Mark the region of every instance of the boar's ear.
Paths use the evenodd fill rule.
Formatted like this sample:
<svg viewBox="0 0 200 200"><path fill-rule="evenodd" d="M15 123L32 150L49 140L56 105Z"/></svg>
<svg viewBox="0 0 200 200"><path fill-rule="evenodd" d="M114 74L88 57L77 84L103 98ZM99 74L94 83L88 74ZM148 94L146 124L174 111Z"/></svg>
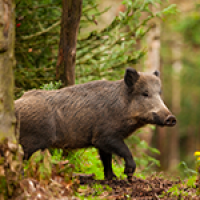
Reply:
<svg viewBox="0 0 200 200"><path fill-rule="evenodd" d="M160 72L156 70L156 72L155 70L153 74L158 77L160 77Z"/></svg>
<svg viewBox="0 0 200 200"><path fill-rule="evenodd" d="M124 80L127 86L130 87L134 85L139 78L140 75L138 73L135 69L131 68L127 68L124 76Z"/></svg>

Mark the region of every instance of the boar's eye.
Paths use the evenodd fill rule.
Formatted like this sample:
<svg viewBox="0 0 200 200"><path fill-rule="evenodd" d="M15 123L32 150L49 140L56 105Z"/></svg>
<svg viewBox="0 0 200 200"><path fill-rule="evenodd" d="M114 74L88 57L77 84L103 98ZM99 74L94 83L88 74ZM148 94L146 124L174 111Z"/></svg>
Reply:
<svg viewBox="0 0 200 200"><path fill-rule="evenodd" d="M144 92L143 91L142 96L147 97L149 96L148 92Z"/></svg>

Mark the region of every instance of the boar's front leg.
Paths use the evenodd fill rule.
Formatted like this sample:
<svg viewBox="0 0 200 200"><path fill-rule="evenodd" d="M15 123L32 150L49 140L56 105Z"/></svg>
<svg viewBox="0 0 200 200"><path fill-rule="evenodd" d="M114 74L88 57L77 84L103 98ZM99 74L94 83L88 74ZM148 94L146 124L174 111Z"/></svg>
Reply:
<svg viewBox="0 0 200 200"><path fill-rule="evenodd" d="M104 178L108 180L113 180L111 179L116 178L116 176L113 172L112 167L112 155L111 153L107 153L104 151L100 149L99 150L99 154L104 167Z"/></svg>
<svg viewBox="0 0 200 200"><path fill-rule="evenodd" d="M124 158L125 162L125 168L124 172L128 177L129 180L131 180L133 174L136 168L136 164L134 160L133 159L132 155L128 148L124 142L124 141L119 138L113 138L105 137L107 138L101 137L101 139L97 140L94 145L97 148L108 153L113 153L123 158Z"/></svg>

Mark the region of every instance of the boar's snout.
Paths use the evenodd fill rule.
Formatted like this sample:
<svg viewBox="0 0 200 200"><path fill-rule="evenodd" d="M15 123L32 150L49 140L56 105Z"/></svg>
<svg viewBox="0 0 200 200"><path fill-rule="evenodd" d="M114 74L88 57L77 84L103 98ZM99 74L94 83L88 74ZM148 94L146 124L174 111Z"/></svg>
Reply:
<svg viewBox="0 0 200 200"><path fill-rule="evenodd" d="M161 113L157 113L153 112L152 115L153 113L153 123L161 126L174 126L176 124L176 120L175 115L174 117L171 113L167 114L168 115L164 117L162 112L162 115Z"/></svg>
<svg viewBox="0 0 200 200"><path fill-rule="evenodd" d="M164 122L164 125L169 126L174 126L176 124L176 120L175 116L171 115L167 116Z"/></svg>

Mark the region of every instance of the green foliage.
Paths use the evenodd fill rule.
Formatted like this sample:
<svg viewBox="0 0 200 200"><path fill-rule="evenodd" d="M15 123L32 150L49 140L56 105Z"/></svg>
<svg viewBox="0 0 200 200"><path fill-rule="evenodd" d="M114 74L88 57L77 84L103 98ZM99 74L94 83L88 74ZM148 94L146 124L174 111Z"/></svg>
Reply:
<svg viewBox="0 0 200 200"><path fill-rule="evenodd" d="M61 12L61 6L60 8L61 1L56 0L28 1L17 1L16 4L16 55L17 63L15 71L15 81L17 88L29 89L32 88L38 88L38 86L45 82L44 79L50 81L55 79L52 78L52 74L49 70L52 65L55 65L55 59L50 58L54 52L52 48L52 43L55 45L58 41L58 35L56 34L53 35L46 31L50 27L51 33L55 30L59 34L59 25L55 26L56 23L60 20Z"/></svg>
<svg viewBox="0 0 200 200"><path fill-rule="evenodd" d="M199 15L200 7L198 3L195 8L190 12L182 17L181 21L176 28L177 31L182 34L184 44L187 44L187 48L183 48L183 67L181 79L181 84L184 89L182 91L182 96L187 98L182 98L182 110L180 119L182 128L185 129L185 127L193 127L193 132L196 132L196 136L199 134L195 127L198 129L200 113L200 110L197 105L200 99L199 86L199 81L200 67L199 69L200 60L198 55L199 53L200 44L199 33L200 29L198 25L200 21L200 13ZM189 80L191 84L185 84ZM190 117L188 119L188 113L191 113Z"/></svg>
<svg viewBox="0 0 200 200"><path fill-rule="evenodd" d="M137 167L138 167L140 172L144 172L142 173L148 172L157 166L159 167L160 166L160 162L156 159L153 156L157 155L161 153L158 150L158 149L151 147L144 141L139 138L140 131L136 131L138 132L133 134L127 141L129 147L135 156L134 158L136 162ZM150 154L149 156L149 152L153 155L152 157Z"/></svg>
<svg viewBox="0 0 200 200"><path fill-rule="evenodd" d="M56 175L55 174L62 176L67 183L71 180L73 180L72 173L74 171L74 167L71 162L68 161L63 155L63 151L59 149L55 149L50 151L52 152L52 156L47 149L43 152L40 150L34 153L28 161L25 161L24 169L24 173L26 178L30 178L31 177L42 182L47 182L51 181L52 175Z"/></svg>
<svg viewBox="0 0 200 200"><path fill-rule="evenodd" d="M54 163L58 161L62 161L64 158L63 154L63 150L61 149L50 149L50 150L52 157L52 162Z"/></svg>
<svg viewBox="0 0 200 200"><path fill-rule="evenodd" d="M178 12L177 7L177 5L176 4L172 4L162 10L162 14L167 15L172 14L176 14Z"/></svg>
<svg viewBox="0 0 200 200"><path fill-rule="evenodd" d="M99 158L97 150L95 148L91 148L89 149L81 149L76 151L68 152L69 153L67 157L69 159L70 163L74 164L75 169L73 170L76 172L80 172L88 174L95 174L95 177L98 179L103 179L104 175L103 174L103 169L102 164Z"/></svg>
<svg viewBox="0 0 200 200"><path fill-rule="evenodd" d="M200 41L199 34L198 34L200 31L199 22L200 24L200 15L199 10L200 12L200 6L198 5L197 5L195 10L188 15L186 15L182 21L182 23L177 27L179 31L183 34L183 36L187 43L189 43L193 45L200 45Z"/></svg>
<svg viewBox="0 0 200 200"><path fill-rule="evenodd" d="M192 177L191 175L187 181L187 186L190 188L196 188L196 181L197 177L193 175Z"/></svg>
<svg viewBox="0 0 200 200"><path fill-rule="evenodd" d="M0 189L2 196L7 196L8 192L7 181L6 182L6 177L1 175L0 178Z"/></svg>
<svg viewBox="0 0 200 200"><path fill-rule="evenodd" d="M183 180L182 183L176 184L172 186L172 187L168 189L168 191L163 193L163 194L159 196L162 197L166 196L167 195L165 194L169 194L167 196L169 197L175 197L181 200L186 198L184 197L188 197L188 199L192 199L192 197L197 197L195 191L197 190L193 190L191 189L196 189L196 176L192 176L187 180Z"/></svg>
<svg viewBox="0 0 200 200"><path fill-rule="evenodd" d="M177 6L181 8L182 12L175 16L168 18L162 25L163 34L162 37L162 56L161 60L163 61L163 74L164 79L163 84L164 98L167 105L171 108L175 108L173 99L175 99L176 93L177 92L173 93L173 83L172 79L175 79L176 77L180 78L180 89L177 93L180 92L180 111L178 114L174 113L177 118L178 126L177 131L179 136L180 154L180 160L184 160L190 168L194 168L194 160L192 155L194 150L199 147L199 125L200 111L199 107L200 95L199 88L200 70L199 65L200 67L199 50L200 46L199 33L199 21L200 17L198 4L195 8L195 4L200 2L199 0L194 2L190 1L187 2L183 8L181 2L177 2ZM180 48L181 59L180 60L182 65L180 74L176 74L172 67L172 63L175 63L173 48L177 43ZM173 134L166 137L172 137L173 139ZM181 174L184 174L181 170Z"/></svg>
<svg viewBox="0 0 200 200"><path fill-rule="evenodd" d="M166 196L166 193L168 194L167 196L171 197L175 197L179 199L183 199L186 197L188 197L190 200L192 197L196 197L198 190L196 190L197 186L197 172L192 169L189 168L185 162L181 162L179 165L179 172L181 176L182 177L183 177L179 184L176 184L171 187L167 192L163 193L163 194L159 196L162 197Z"/></svg>
<svg viewBox="0 0 200 200"><path fill-rule="evenodd" d="M180 189L180 185L173 185L175 186L171 186L173 187L171 188L166 192L171 194L170 195L170 196L175 197L179 197L180 200L183 199L180 197L187 197L188 196L188 192L186 191L184 191Z"/></svg>
<svg viewBox="0 0 200 200"><path fill-rule="evenodd" d="M139 51L137 48L137 42L144 38L144 37L151 27L147 25L148 21L157 16L162 14L162 10L160 13L154 13L150 11L149 6L151 3L160 2L158 1L143 1L140 0L136 1L126 0L122 2L126 5L127 10L123 13L121 12L113 21L113 22L104 29L99 32L94 31L90 33L89 37L79 40L83 42L78 42L77 63L77 76L78 78L77 83L83 83L87 81L98 79L102 77L109 80L114 80L122 78L124 72L124 68L131 65L138 63L140 59L144 56L146 52L143 46ZM175 8L173 6L163 13L168 14ZM146 18L141 20L141 16L143 12L146 13ZM90 41L86 47L84 41Z"/></svg>
<svg viewBox="0 0 200 200"><path fill-rule="evenodd" d="M102 186L103 185L97 184L96 183L93 187L95 192L94 192L93 196L97 196L101 195L101 194L104 190Z"/></svg>
<svg viewBox="0 0 200 200"><path fill-rule="evenodd" d="M143 38L150 28L148 25L148 21L155 17L174 12L174 6L170 6L159 13L152 13L149 7L152 4L159 3L162 1L154 0L139 0L135 1L129 0L123 0L127 10L118 14L111 24L99 31L89 31L87 35L81 34L89 25L95 26L103 12L111 12L107 9L99 11L98 6L101 2L98 0L93 1L89 0L84 0L82 16L80 26L80 33L77 45L76 76L76 83L84 83L89 81L103 78L111 80L121 79L123 75L125 67L136 64L145 54L145 47L138 48L138 43ZM55 80L55 72L60 32L61 4L61 0L23 1L17 0L16 5L16 55L17 63L15 73L16 93L26 89L38 88L43 84ZM146 13L146 18L141 20L142 13Z"/></svg>
<svg viewBox="0 0 200 200"><path fill-rule="evenodd" d="M32 177L37 179L41 181L44 180L50 180L52 173L52 167L51 156L48 151L49 150L45 150L43 154L41 151L39 151L35 152L27 162L25 166L25 176L28 177Z"/></svg>
<svg viewBox="0 0 200 200"><path fill-rule="evenodd" d="M40 87L40 89L49 90L55 90L61 88L62 84L61 81L56 82L56 80L53 84L52 80L50 83L45 84Z"/></svg>
<svg viewBox="0 0 200 200"><path fill-rule="evenodd" d="M187 163L183 161L181 162L180 163L178 167L180 174L182 177L188 177L192 175L197 175L197 172L194 170L188 167Z"/></svg>
<svg viewBox="0 0 200 200"><path fill-rule="evenodd" d="M70 163L74 165L74 172L80 172L88 174L95 174L96 178L99 179L103 179L104 177L103 171L103 167L99 157L98 152L95 148L91 148L87 149L82 149L75 151L69 151L67 156L66 159L69 159ZM137 151L142 151L141 155L136 152L133 153L137 155L134 158L136 162L137 166L137 173L134 175L144 178L146 173L148 172L149 174L150 170L152 170L155 165L159 165L159 161L143 152L145 151L144 150L150 150L155 153L155 152L158 153L158 150L151 148L145 143L138 138L134 141L134 136L131 141L135 142L135 146L137 146ZM126 177L124 174L124 161L115 156L113 156L113 170L116 175L122 179ZM58 159L58 160L62 158L62 150L54 150L53 153L53 158ZM134 151L134 147L132 150Z"/></svg>

